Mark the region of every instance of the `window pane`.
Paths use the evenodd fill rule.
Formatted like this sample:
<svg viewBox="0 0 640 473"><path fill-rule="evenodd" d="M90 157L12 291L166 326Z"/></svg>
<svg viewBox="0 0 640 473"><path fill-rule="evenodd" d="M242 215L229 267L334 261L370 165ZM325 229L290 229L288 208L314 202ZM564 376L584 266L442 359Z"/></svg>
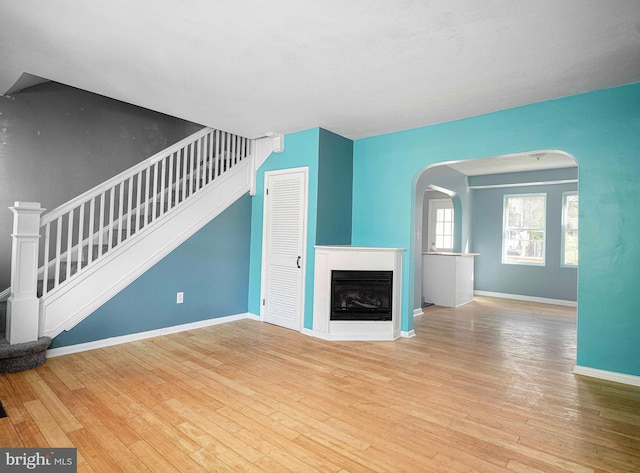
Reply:
<svg viewBox="0 0 640 473"><path fill-rule="evenodd" d="M567 265L578 265L578 231L565 231L564 264Z"/></svg>
<svg viewBox="0 0 640 473"><path fill-rule="evenodd" d="M544 264L545 246L546 204L546 194L534 194L530 195L505 195L504 222L503 263Z"/></svg>
<svg viewBox="0 0 640 473"><path fill-rule="evenodd" d="M579 210L577 193L565 193L563 197L563 259L563 265L568 266L577 266L578 262L578 216Z"/></svg>
<svg viewBox="0 0 640 473"><path fill-rule="evenodd" d="M523 211L524 216L523 227L526 228L544 228L545 206L545 200L544 196L530 196L525 199Z"/></svg>
<svg viewBox="0 0 640 473"><path fill-rule="evenodd" d="M434 246L436 251L453 251L454 213L451 200L435 199L430 202L429 240L432 244L430 248Z"/></svg>
<svg viewBox="0 0 640 473"><path fill-rule="evenodd" d="M578 195L567 195L565 205L566 205L565 212L565 224L567 229L578 229Z"/></svg>
<svg viewBox="0 0 640 473"><path fill-rule="evenodd" d="M512 197L507 199L508 205L508 214L507 225L510 227L522 227L522 198L514 198Z"/></svg>

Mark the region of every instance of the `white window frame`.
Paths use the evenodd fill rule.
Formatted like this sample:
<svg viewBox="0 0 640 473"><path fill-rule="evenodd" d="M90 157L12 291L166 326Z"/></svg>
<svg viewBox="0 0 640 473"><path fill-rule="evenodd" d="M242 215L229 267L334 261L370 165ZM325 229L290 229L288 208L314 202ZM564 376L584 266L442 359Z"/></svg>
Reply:
<svg viewBox="0 0 640 473"><path fill-rule="evenodd" d="M539 266L545 266L546 262L546 217L547 193L528 193L526 194L505 194L503 197L503 221L502 244L502 264L526 265ZM528 197L544 197L544 210L543 227L539 228L519 227L512 227L508 225L508 203L510 198L525 198ZM510 259L508 255L508 249L507 238L508 232L516 229L523 231L542 232L542 261L537 261L533 260L529 261Z"/></svg>
<svg viewBox="0 0 640 473"><path fill-rule="evenodd" d="M567 197L572 196L576 196L578 199L578 207L579 205L579 199L577 191L569 191L567 192L563 192L562 199L562 224L561 247L561 266L569 268L577 268L579 263L579 245L578 248L578 264L572 264L566 263L565 245L566 239L566 235L568 231L576 232L578 236L578 243L579 241L579 220L575 229L567 229Z"/></svg>
<svg viewBox="0 0 640 473"><path fill-rule="evenodd" d="M444 252L452 252L455 239L455 214L452 199L429 199L428 244L429 251ZM451 247L438 246L436 245L437 239L437 211L440 209L450 209L452 218L451 222Z"/></svg>

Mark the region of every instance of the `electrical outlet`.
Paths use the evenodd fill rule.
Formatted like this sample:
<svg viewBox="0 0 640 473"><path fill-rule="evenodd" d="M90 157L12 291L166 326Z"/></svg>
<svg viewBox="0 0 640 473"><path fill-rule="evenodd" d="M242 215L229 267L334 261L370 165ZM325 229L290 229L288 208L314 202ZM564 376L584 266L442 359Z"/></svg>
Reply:
<svg viewBox="0 0 640 473"><path fill-rule="evenodd" d="M182 304L184 301L184 293L182 292L177 292L177 296L176 301L177 304Z"/></svg>

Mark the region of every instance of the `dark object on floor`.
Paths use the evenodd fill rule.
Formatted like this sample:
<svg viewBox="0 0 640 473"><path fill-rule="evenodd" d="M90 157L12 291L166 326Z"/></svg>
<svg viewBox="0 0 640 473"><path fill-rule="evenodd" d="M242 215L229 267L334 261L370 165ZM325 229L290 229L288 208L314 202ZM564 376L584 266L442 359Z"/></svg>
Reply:
<svg viewBox="0 0 640 473"><path fill-rule="evenodd" d="M36 341L9 345L6 339L0 340L0 373L4 374L23 371L37 367L41 365L45 362L47 349L51 342L51 338L47 337L42 337Z"/></svg>

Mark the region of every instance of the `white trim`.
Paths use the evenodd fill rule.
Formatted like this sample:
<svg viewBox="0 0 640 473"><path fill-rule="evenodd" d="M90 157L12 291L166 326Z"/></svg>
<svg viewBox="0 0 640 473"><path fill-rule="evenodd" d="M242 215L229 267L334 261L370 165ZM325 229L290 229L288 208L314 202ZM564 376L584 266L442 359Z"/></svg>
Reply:
<svg viewBox="0 0 640 473"><path fill-rule="evenodd" d="M53 338L64 331L72 328L203 227L238 199L248 192L249 182L248 175L249 165L244 160L216 180L217 184L203 188L190 199L181 204L181 210L168 212L164 217L148 225L149 231L139 232L132 236L128 245L119 245L83 272L81 277L73 278L63 283L40 299L40 334Z"/></svg>
<svg viewBox="0 0 640 473"><path fill-rule="evenodd" d="M108 338L85 343L56 348L48 349L46 355L49 358L92 350L156 337L176 333L207 327L224 323L247 319L255 320L253 314L246 313L239 314L221 317L168 327L142 332L126 335Z"/></svg>
<svg viewBox="0 0 640 473"><path fill-rule="evenodd" d="M11 293L11 289L10 287L0 292L0 301L4 301L7 300Z"/></svg>
<svg viewBox="0 0 640 473"><path fill-rule="evenodd" d="M423 313L424 313L422 308L417 308L413 310L413 315L414 319L415 317L423 315Z"/></svg>
<svg viewBox="0 0 640 473"><path fill-rule="evenodd" d="M304 335L313 337L328 341L332 341L334 340L329 334L318 331L311 330L306 328L302 328L301 333ZM400 331L400 338L412 338L417 335L413 329L409 331ZM372 341L370 340L364 340L367 341Z"/></svg>
<svg viewBox="0 0 640 473"><path fill-rule="evenodd" d="M547 304L566 306L573 307L577 307L577 302L575 301L564 300L530 296L521 295L486 291L474 290L474 295L490 297L509 299Z"/></svg>
<svg viewBox="0 0 640 473"><path fill-rule="evenodd" d="M566 236L567 232L567 224L566 220L567 216L567 196L579 196L578 191L567 191L562 193L562 213L561 236L561 259L560 263L562 268L578 268L578 264L566 264L565 261ZM579 225L578 223L578 228L574 229L579 235ZM579 236L578 237L578 245L579 243Z"/></svg>
<svg viewBox="0 0 640 473"><path fill-rule="evenodd" d="M583 366L575 365L573 371L574 374L584 376L605 380L633 386L640 386L640 376L633 375L609 371L592 368Z"/></svg>
<svg viewBox="0 0 640 473"><path fill-rule="evenodd" d="M327 335L329 340L336 341L392 341L398 339L401 335L400 330L394 330L394 325L399 324L395 320L391 322L381 321L331 321L329 331Z"/></svg>
<svg viewBox="0 0 640 473"><path fill-rule="evenodd" d="M469 189L475 189L473 190L484 189L507 188L517 187L540 186L552 185L561 184L573 184L578 183L578 179L567 179L565 180L546 181L530 182L504 184L482 185L473 185L469 186Z"/></svg>
<svg viewBox="0 0 640 473"><path fill-rule="evenodd" d="M284 134L269 132L262 138L251 140L252 146L252 156L251 165L252 169L251 174L250 195L254 196L256 192L256 182L258 169L267 159L273 152L278 153L284 151Z"/></svg>
<svg viewBox="0 0 640 473"><path fill-rule="evenodd" d="M313 326L313 333L330 340L377 340L394 340L401 337L402 291L402 254L405 248L375 248L344 245L340 246L328 246L316 245L314 275ZM330 316L331 308L331 278L332 270L393 271L391 307L391 320L378 321L372 320L331 320Z"/></svg>
<svg viewBox="0 0 640 473"><path fill-rule="evenodd" d="M331 341L332 340L327 333L317 331L306 328L303 327L300 332L301 334L312 337L320 339L327 341Z"/></svg>
<svg viewBox="0 0 640 473"><path fill-rule="evenodd" d="M261 321L260 315L255 314L251 313L247 313L247 318L256 321Z"/></svg>
<svg viewBox="0 0 640 473"><path fill-rule="evenodd" d="M59 216L63 216L69 211L74 208L109 189L155 164L167 156L189 146L210 133L217 130L205 127L189 136L150 157L91 189L54 209L42 217L40 227L44 226L48 223L55 221Z"/></svg>
<svg viewBox="0 0 640 473"><path fill-rule="evenodd" d="M286 327L298 331L302 331L304 320L304 309L305 307L307 258L309 206L309 178L310 170L309 166L301 166L301 167L277 169L273 170L265 171L263 178L263 188L262 237L260 299L260 320L264 322L266 318L264 300L268 297L266 284L267 280L267 243L268 207L269 209L267 196L268 188L268 180L271 176L275 176L299 173L303 173L303 200L301 209L304 214L301 224L302 225L301 272L301 286L299 318L297 322L297 327Z"/></svg>

